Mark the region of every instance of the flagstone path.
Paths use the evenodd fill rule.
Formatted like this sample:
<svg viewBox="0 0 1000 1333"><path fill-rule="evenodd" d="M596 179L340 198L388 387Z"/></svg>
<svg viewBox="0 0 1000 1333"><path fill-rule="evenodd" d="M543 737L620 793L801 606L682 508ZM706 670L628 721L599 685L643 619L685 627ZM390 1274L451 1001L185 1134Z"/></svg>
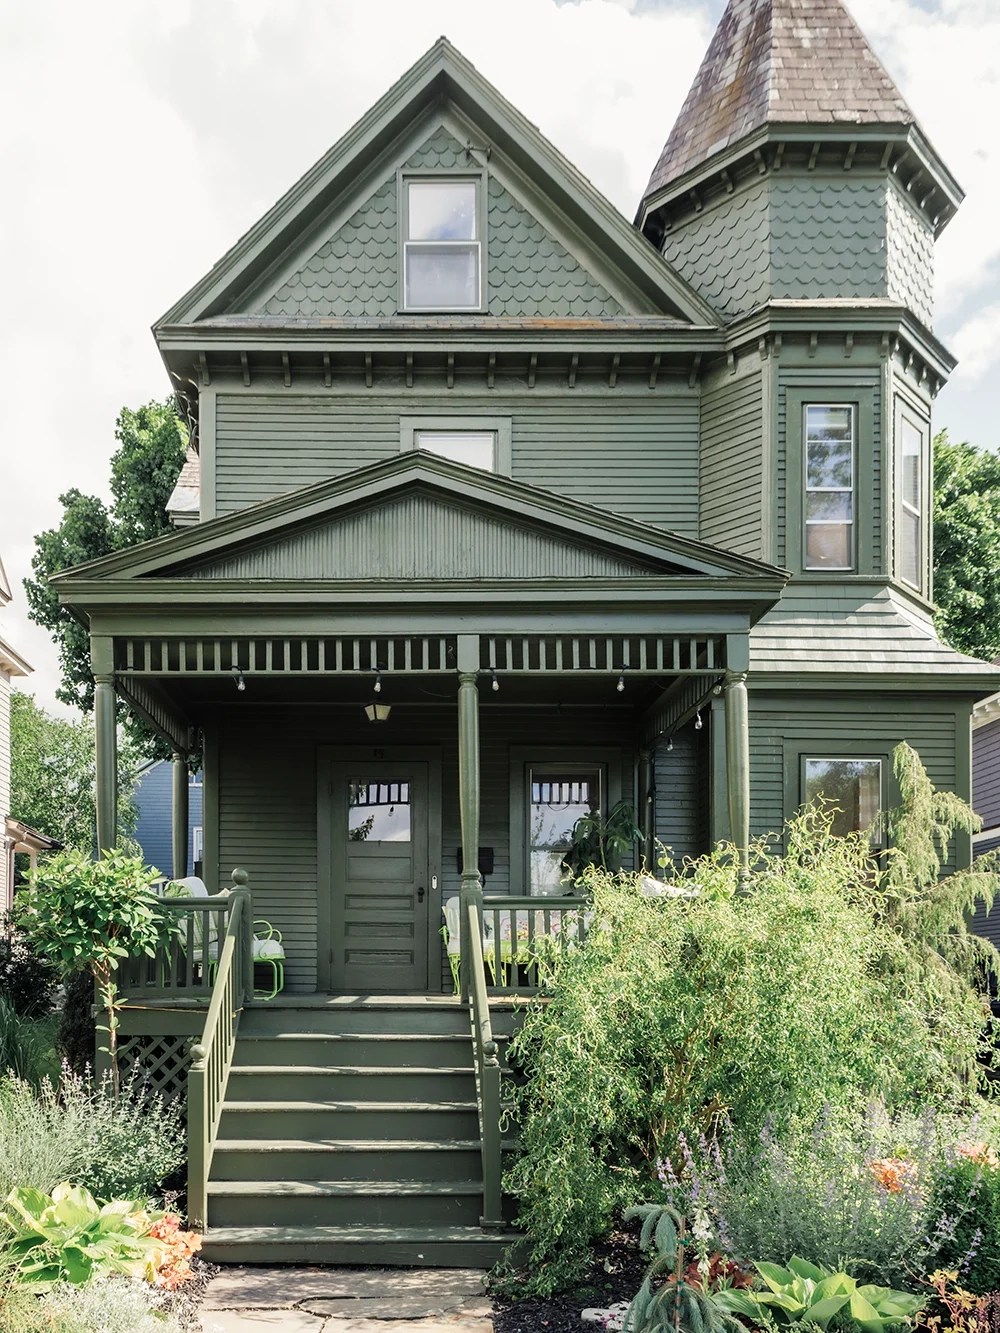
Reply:
<svg viewBox="0 0 1000 1333"><path fill-rule="evenodd" d="M202 1333L258 1333L265 1329L277 1329L285 1333L493 1333L491 1300L484 1294L484 1273L478 1270L358 1269L253 1267L228 1269L210 1281L201 1310Z"/></svg>

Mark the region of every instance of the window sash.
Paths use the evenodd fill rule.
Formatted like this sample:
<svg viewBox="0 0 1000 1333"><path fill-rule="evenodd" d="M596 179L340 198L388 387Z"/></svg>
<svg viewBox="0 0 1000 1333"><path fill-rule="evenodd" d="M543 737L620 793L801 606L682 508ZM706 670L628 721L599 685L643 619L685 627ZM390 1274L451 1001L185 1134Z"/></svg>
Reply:
<svg viewBox="0 0 1000 1333"><path fill-rule="evenodd" d="M810 784L822 782L824 776L830 777L830 773L810 772L811 768L839 766L855 770L853 776L857 781L857 795L853 810L840 807L840 816L834 815L834 832L844 833L871 828L873 848L880 849L885 845L881 817L884 806L884 759L880 756L840 755L821 755L807 754L801 756L801 799L804 804L819 792L810 790ZM852 775L847 773L848 782Z"/></svg>
<svg viewBox="0 0 1000 1333"><path fill-rule="evenodd" d="M900 474L899 571L902 581L919 591L923 586L923 545L924 476L925 434L903 415L901 419L900 440Z"/></svg>
<svg viewBox="0 0 1000 1333"><path fill-rule="evenodd" d="M483 195L483 182L479 177L457 176L402 178L402 227L403 237L402 306L405 311L453 312L481 310L483 302L483 271L482 238L484 223L480 215ZM411 191L415 188L443 192L450 186L465 186L472 194L472 207L466 235L447 235L442 227L439 234L413 235L411 228ZM415 260L438 255L445 263L441 273L419 272ZM436 281L444 292L440 300L431 289ZM464 271L463 257L471 262L471 268ZM423 229L433 233L434 227ZM454 267L449 261L459 261Z"/></svg>
<svg viewBox="0 0 1000 1333"><path fill-rule="evenodd" d="M591 811L603 809L606 780L603 765L598 763L540 763L529 763L527 770L525 838L527 893L532 896L557 896L567 890L562 883L561 864L564 856L572 847L572 827L585 808ZM554 805L558 809L566 809L567 827L556 835L535 837L535 809ZM587 788L587 798L583 798L583 788ZM570 820L569 811L577 811Z"/></svg>
<svg viewBox="0 0 1000 1333"><path fill-rule="evenodd" d="M850 571L856 567L855 512L857 457L856 404L814 402L803 404L804 568L815 571ZM813 454L826 447L834 455L838 446L846 446L847 459L841 459L840 466L847 462L847 477L844 484L826 484L811 480L811 475L823 475L824 468L822 456L814 462ZM809 515L813 496L833 498L842 497L845 518L832 518L829 513L836 505L816 505L820 512L815 518ZM837 532L841 533L843 558L838 560L836 549L827 542ZM838 464L826 460L827 473L838 471ZM845 413L842 425L836 422L836 413ZM824 551L832 553L832 559Z"/></svg>
<svg viewBox="0 0 1000 1333"><path fill-rule="evenodd" d="M497 431L489 431L430 429L419 429L414 431L413 443L415 449L422 449L441 457L486 470L496 472L498 468ZM458 458L437 442L453 441L456 445L465 442L472 446L480 445L489 450L489 462L472 461L464 458Z"/></svg>

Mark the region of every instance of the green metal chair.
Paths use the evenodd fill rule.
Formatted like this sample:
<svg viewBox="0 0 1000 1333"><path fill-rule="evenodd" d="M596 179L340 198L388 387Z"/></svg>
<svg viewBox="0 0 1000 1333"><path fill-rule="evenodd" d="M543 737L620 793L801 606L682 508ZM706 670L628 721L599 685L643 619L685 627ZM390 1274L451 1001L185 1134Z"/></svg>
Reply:
<svg viewBox="0 0 1000 1333"><path fill-rule="evenodd" d="M281 932L264 919L255 919L253 923L253 967L270 968L270 988L254 988L254 999L271 1001L283 990L285 954ZM200 878L192 876L168 882L163 889L164 896L177 897L209 897L208 888ZM209 940L208 981L213 985L218 966L222 942L212 930ZM196 949L201 950L205 922L199 912L195 921L194 941ZM230 890L222 890L225 895Z"/></svg>

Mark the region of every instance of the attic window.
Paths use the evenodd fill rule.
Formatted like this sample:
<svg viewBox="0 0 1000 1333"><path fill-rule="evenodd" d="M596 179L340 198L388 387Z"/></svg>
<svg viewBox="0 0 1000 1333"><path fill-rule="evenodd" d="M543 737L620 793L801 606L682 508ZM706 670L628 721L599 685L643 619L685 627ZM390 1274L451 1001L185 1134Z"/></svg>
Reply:
<svg viewBox="0 0 1000 1333"><path fill-rule="evenodd" d="M447 311L480 310L482 303L482 269L481 180L476 177L437 176L403 180L403 304L406 311Z"/></svg>

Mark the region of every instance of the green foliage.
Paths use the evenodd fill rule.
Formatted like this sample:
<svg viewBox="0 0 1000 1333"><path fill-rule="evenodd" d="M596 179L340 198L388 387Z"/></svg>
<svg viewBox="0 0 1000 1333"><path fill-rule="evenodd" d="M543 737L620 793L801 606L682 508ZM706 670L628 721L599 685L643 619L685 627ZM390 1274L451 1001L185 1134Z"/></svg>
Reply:
<svg viewBox="0 0 1000 1333"><path fill-rule="evenodd" d="M40 1294L32 1285L9 1284L0 1294L0 1333L179 1333L200 1328L200 1321L191 1307L191 1298L181 1293L165 1293L152 1288L145 1282L112 1275L94 1279L82 1287L58 1282Z"/></svg>
<svg viewBox="0 0 1000 1333"><path fill-rule="evenodd" d="M579 879L589 867L616 868L633 847L642 840L643 834L636 822L636 811L630 803L622 799L603 816L598 809L577 818L572 830L571 846L565 857L564 864L574 881Z"/></svg>
<svg viewBox="0 0 1000 1333"><path fill-rule="evenodd" d="M89 850L94 845L96 825L95 789L96 779L94 727L90 720L73 721L52 716L29 695L14 690L11 696L11 805L19 821L67 845ZM138 813L131 795L143 752L136 742L125 737L118 752L119 822L125 832L135 829Z"/></svg>
<svg viewBox="0 0 1000 1333"><path fill-rule="evenodd" d="M653 1250L654 1255L640 1288L629 1307L623 1325L624 1333L710 1333L744 1333L743 1326L723 1304L685 1279L684 1219L667 1205L641 1205L626 1212L626 1221L642 1218L640 1245L643 1250Z"/></svg>
<svg viewBox="0 0 1000 1333"><path fill-rule="evenodd" d="M19 1281L46 1286L58 1281L82 1286L93 1277L114 1272L141 1278L157 1247L146 1235L151 1219L137 1203L121 1199L99 1206L89 1191L62 1181L50 1195L33 1188L17 1187L7 1197L0 1219L12 1234L4 1246L17 1265Z"/></svg>
<svg viewBox="0 0 1000 1333"><path fill-rule="evenodd" d="M149 884L158 872L145 866L142 859L111 848L95 861L80 852L69 850L48 857L35 873L30 888L19 896L15 907L18 924L31 941L35 951L56 963L66 975L87 969L96 982L107 1016L113 1082L117 1093L117 970L123 958L155 955L157 948L166 943L171 927L150 893Z"/></svg>
<svg viewBox="0 0 1000 1333"><path fill-rule="evenodd" d="M90 971L78 973L66 978L64 985L64 998L58 1021L57 1044L62 1060L72 1073L81 1077L88 1075L94 1064L96 1041L96 1025L93 1013L94 999L94 984Z"/></svg>
<svg viewBox="0 0 1000 1333"><path fill-rule="evenodd" d="M907 1323L925 1302L924 1297L875 1285L859 1286L854 1278L843 1272L834 1272L793 1256L786 1267L758 1261L755 1266L768 1290L762 1291L726 1291L717 1298L733 1313L758 1321L765 1312L777 1327L802 1326L826 1330L833 1320L841 1324L846 1319L865 1333L881 1333L885 1329Z"/></svg>
<svg viewBox="0 0 1000 1333"><path fill-rule="evenodd" d="M114 499L109 510L101 500L73 489L60 496L64 514L58 526L35 537L34 578L24 580L30 618L50 630L59 646L62 680L56 696L89 712L93 709L94 687L86 629L60 607L56 591L48 581L52 574L153 538L170 531L165 506L183 465L187 444L187 432L171 400L163 403L152 401L135 410L123 408L116 422L115 437L120 445L111 458L110 488ZM139 718L127 717L129 727L144 743L149 741L149 731Z"/></svg>
<svg viewBox="0 0 1000 1333"><path fill-rule="evenodd" d="M635 878L590 870L580 883L592 895L594 920L584 945L552 960L553 984L546 1004L530 1007L510 1053L528 1076L518 1094L522 1150L507 1179L530 1243L528 1286L539 1293L553 1290L580 1276L591 1239L607 1231L614 1210L646 1195L658 1160L675 1157L682 1136L712 1135L728 1119L740 1134L756 1135L770 1116L779 1126L813 1125L825 1111L841 1121L879 1095L891 1112L930 1105L967 1106L977 1092L984 1003L950 961L952 934L934 911L911 911L909 903L934 903L936 891L901 873L890 884L875 863L866 835L833 837L829 812L809 808L787 827L785 856L763 842L753 848L751 891L737 895L737 869L731 848L721 848L688 867L696 897L644 898ZM904 914L913 922L909 936L897 924ZM924 954L912 945L926 931Z"/></svg>
<svg viewBox="0 0 1000 1333"><path fill-rule="evenodd" d="M39 1018L50 1014L57 977L55 967L45 959L36 956L25 937L11 923L0 918L0 996L19 1017Z"/></svg>
<svg viewBox="0 0 1000 1333"><path fill-rule="evenodd" d="M59 1076L59 1064L56 1048L56 1019L50 1015L40 1018L22 1018L4 997L0 996L0 1076L12 1075L37 1086L45 1079L55 1083Z"/></svg>
<svg viewBox="0 0 1000 1333"><path fill-rule="evenodd" d="M949 1220L940 1237L939 1263L942 1268L959 1270L963 1287L979 1295L1000 1291L1000 1167L985 1159L990 1156L996 1162L996 1155L984 1154L980 1161L960 1155L937 1180L931 1206L935 1215Z"/></svg>
<svg viewBox="0 0 1000 1333"><path fill-rule="evenodd" d="M126 1080L115 1098L107 1081L96 1089L88 1081L66 1072L58 1089L47 1083L36 1090L22 1080L8 1078L0 1083L0 1198L21 1184L48 1193L65 1178L86 1186L98 1198L128 1197L144 1199L161 1196L164 1184L184 1161L185 1145L182 1104L167 1105L161 1097L147 1095L138 1080Z"/></svg>
<svg viewBox="0 0 1000 1333"><path fill-rule="evenodd" d="M989 661L1000 655L1000 455L965 443L952 443L944 431L934 440L934 594L938 609L935 625L942 638L958 650Z"/></svg>

